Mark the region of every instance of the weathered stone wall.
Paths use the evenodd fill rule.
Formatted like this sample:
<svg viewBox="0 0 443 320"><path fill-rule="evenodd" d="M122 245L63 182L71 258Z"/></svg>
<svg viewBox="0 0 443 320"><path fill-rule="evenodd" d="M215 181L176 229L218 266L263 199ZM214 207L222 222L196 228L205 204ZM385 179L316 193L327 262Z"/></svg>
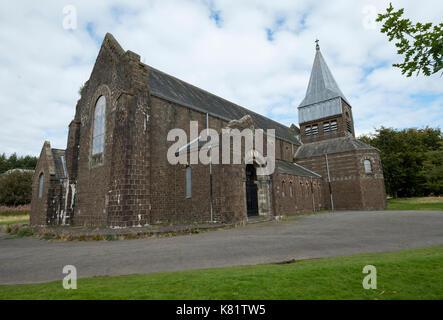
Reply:
<svg viewBox="0 0 443 320"><path fill-rule="evenodd" d="M290 216L310 212L325 210L328 206L328 200L324 195L324 190L326 186L324 182L321 178L313 178L280 173L276 173L273 177L273 192L275 212L279 215L286 215Z"/></svg>
<svg viewBox="0 0 443 320"><path fill-rule="evenodd" d="M32 187L31 210L30 215L30 224L35 225L57 224L61 223L64 212L65 195L65 185L66 181L62 180L56 178L54 164L52 156L52 151L49 142L45 142L42 149L35 171L33 178ZM42 173L44 177L44 180L41 199L39 196L39 191L40 185L39 180Z"/></svg>
<svg viewBox="0 0 443 320"><path fill-rule="evenodd" d="M47 222L47 215L48 209L50 205L49 197L49 192L51 188L49 169L45 153L46 151L44 146L41 152L35 171L33 178L32 187L32 198L31 202L30 223L33 225L45 225ZM43 197L39 198L39 179L41 174L45 175L44 176L44 180L42 196Z"/></svg>
<svg viewBox="0 0 443 320"><path fill-rule="evenodd" d="M383 175L380 163L380 158L378 152L374 150L369 150L365 151L354 151L332 154L328 155L329 168L331 181L331 187L333 196L334 208L338 210L357 210L384 209L386 205L386 196L384 186ZM328 176L326 164L326 156L321 156L304 159L298 159L297 163L323 176L326 182ZM363 161L367 158L372 159L372 174L365 174ZM325 189L329 189L327 185Z"/></svg>

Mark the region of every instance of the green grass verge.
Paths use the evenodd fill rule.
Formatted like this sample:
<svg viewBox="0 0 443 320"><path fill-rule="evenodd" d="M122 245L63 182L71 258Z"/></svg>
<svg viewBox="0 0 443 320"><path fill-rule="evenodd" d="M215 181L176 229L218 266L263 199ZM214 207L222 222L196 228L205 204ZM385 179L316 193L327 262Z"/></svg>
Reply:
<svg viewBox="0 0 443 320"><path fill-rule="evenodd" d="M408 198L388 199L388 205L387 210L443 210L443 197L424 197L422 198Z"/></svg>
<svg viewBox="0 0 443 320"><path fill-rule="evenodd" d="M23 214L19 212L17 214L17 212L13 215L0 215L0 226L7 225L22 223L29 223L29 214L27 213Z"/></svg>
<svg viewBox="0 0 443 320"><path fill-rule="evenodd" d="M395 252L358 255L344 257L307 260L281 265L262 265L199 270L124 276L78 279L77 290L63 290L61 281L39 284L7 286L0 286L0 299L260 299L443 299L443 247L435 247ZM364 266L369 264L377 267L377 290L363 290L362 281L365 275L362 271Z"/></svg>

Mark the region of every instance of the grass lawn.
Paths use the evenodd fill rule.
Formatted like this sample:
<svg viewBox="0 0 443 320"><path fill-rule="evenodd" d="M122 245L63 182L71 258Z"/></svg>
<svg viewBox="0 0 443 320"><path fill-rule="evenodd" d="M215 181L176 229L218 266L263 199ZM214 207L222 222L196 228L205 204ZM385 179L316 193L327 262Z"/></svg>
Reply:
<svg viewBox="0 0 443 320"><path fill-rule="evenodd" d="M78 279L77 290L63 290L61 281L39 284L7 286L0 286L0 299L260 299L443 299L443 247L428 248L386 253L368 254L334 258L307 260L281 265L262 265L199 270L124 276ZM362 272L364 265L373 264L377 269L377 290L363 290L362 281L365 276Z"/></svg>
<svg viewBox="0 0 443 320"><path fill-rule="evenodd" d="M408 198L388 199L388 205L387 210L443 210L443 197L423 197L421 198Z"/></svg>
<svg viewBox="0 0 443 320"><path fill-rule="evenodd" d="M20 223L29 223L29 212L27 211L13 211L9 212L0 212L0 225L4 225Z"/></svg>

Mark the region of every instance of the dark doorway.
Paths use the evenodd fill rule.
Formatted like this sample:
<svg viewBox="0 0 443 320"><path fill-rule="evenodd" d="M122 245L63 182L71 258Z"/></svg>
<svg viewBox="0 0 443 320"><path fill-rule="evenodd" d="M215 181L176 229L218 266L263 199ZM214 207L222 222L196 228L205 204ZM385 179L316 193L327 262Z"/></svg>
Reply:
<svg viewBox="0 0 443 320"><path fill-rule="evenodd" d="M258 207L257 181L256 170L252 164L248 164L246 167L246 195L247 209L247 213L248 217L253 216L259 216Z"/></svg>

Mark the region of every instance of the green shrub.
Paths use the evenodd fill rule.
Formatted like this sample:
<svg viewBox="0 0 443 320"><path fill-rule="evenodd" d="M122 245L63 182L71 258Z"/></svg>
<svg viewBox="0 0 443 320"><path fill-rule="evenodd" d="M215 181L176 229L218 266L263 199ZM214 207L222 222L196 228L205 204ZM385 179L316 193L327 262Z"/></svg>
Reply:
<svg viewBox="0 0 443 320"><path fill-rule="evenodd" d="M12 173L0 176L0 205L13 206L23 205L31 203L32 189L32 181L33 173L29 172L12 172Z"/></svg>

